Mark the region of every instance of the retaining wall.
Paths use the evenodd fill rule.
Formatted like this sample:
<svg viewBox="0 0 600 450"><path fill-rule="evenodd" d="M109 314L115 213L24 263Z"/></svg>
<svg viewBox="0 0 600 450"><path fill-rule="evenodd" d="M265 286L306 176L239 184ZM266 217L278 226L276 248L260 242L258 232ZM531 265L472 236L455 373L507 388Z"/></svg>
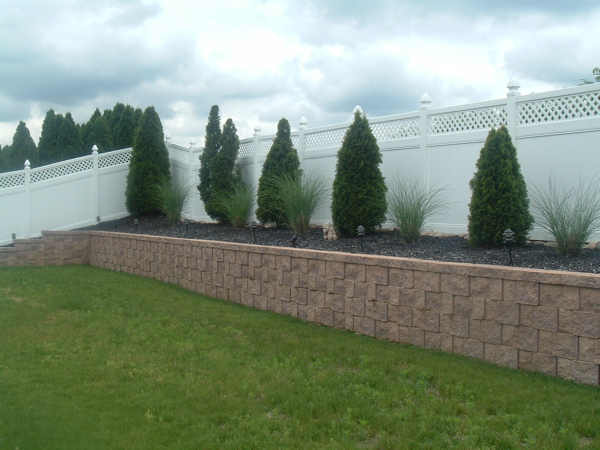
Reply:
<svg viewBox="0 0 600 450"><path fill-rule="evenodd" d="M600 275L418 260L413 259L204 241L94 231L73 233L46 233L41 244L18 241L13 256L7 251L0 252L0 265L14 264L51 264L82 263L162 280L210 296L384 339L466 355L513 368L537 371L589 384L600 385Z"/></svg>

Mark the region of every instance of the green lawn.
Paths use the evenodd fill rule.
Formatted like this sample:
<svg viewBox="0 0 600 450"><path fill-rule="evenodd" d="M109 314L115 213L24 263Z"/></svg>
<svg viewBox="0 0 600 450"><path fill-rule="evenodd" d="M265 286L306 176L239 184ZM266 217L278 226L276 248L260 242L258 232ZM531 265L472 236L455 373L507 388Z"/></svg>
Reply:
<svg viewBox="0 0 600 450"><path fill-rule="evenodd" d="M83 266L40 268L0 269L0 449L26 449L271 448L575 448L580 446L600 449L600 389L539 375L516 372L466 358L386 342L208 298L160 282Z"/></svg>

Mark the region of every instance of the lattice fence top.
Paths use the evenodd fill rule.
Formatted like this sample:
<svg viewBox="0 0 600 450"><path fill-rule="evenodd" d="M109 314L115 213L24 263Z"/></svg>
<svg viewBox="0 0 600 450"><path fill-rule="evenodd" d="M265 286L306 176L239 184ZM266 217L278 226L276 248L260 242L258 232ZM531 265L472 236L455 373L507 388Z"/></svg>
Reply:
<svg viewBox="0 0 600 450"><path fill-rule="evenodd" d="M111 152L104 153L99 155L98 167L103 168L117 166L125 164L129 164L132 154L132 149L124 149Z"/></svg>
<svg viewBox="0 0 600 450"><path fill-rule="evenodd" d="M22 186L25 184L25 175L24 171L14 171L16 172L11 172L0 174L0 189L5 189Z"/></svg>
<svg viewBox="0 0 600 450"><path fill-rule="evenodd" d="M87 157L78 158L67 161L37 168L31 170L31 182L34 183L45 181L51 179L69 175L93 169L93 156L85 156Z"/></svg>
<svg viewBox="0 0 600 450"><path fill-rule="evenodd" d="M434 135L465 132L495 128L507 124L507 114L506 105L497 105L493 106L480 108L469 110L449 112L432 115L430 123L430 134Z"/></svg>
<svg viewBox="0 0 600 450"><path fill-rule="evenodd" d="M240 141L239 153L238 154L239 158L244 158L251 157L253 153L253 142L251 139L247 139L249 140Z"/></svg>
<svg viewBox="0 0 600 450"><path fill-rule="evenodd" d="M296 132L291 134L292 147L298 151L300 151L300 135Z"/></svg>
<svg viewBox="0 0 600 450"><path fill-rule="evenodd" d="M260 154L267 154L271 148L273 144L275 137L276 136L264 136L266 137L261 137L259 141L260 143Z"/></svg>
<svg viewBox="0 0 600 450"><path fill-rule="evenodd" d="M419 128L419 123L418 118L394 119L371 123L371 128L375 137L379 141L385 141L409 138L419 136L420 133Z"/></svg>
<svg viewBox="0 0 600 450"><path fill-rule="evenodd" d="M573 120L600 116L600 91L577 94L567 95L537 100L518 102L519 124L523 126L528 126L542 123L560 121Z"/></svg>
<svg viewBox="0 0 600 450"><path fill-rule="evenodd" d="M340 147L348 127L337 127L337 128L322 130L314 132L306 132L306 143L307 151L313 151L319 148Z"/></svg>

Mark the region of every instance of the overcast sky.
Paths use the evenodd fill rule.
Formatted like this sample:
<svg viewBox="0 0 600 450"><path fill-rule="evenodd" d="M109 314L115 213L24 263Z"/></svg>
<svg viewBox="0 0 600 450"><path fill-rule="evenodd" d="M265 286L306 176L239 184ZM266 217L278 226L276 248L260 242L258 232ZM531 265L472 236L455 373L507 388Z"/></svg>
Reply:
<svg viewBox="0 0 600 450"><path fill-rule="evenodd" d="M512 1L488 2L480 1L320 0L158 1L0 0L0 145L9 144L19 120L25 120L37 143L45 111L51 107L61 114L71 110L76 121L86 121L96 107L104 109L119 101L142 107L156 106L170 141L183 145L202 143L209 106L219 104L223 121L232 116L242 137L249 137L257 124L266 133L274 132L278 118L287 117L294 129L303 115L312 126L347 120L357 103L371 116L416 110L420 96L427 91L437 107L505 97L507 83L512 77L520 81L522 94L575 85L600 64L600 4L596 1Z"/></svg>

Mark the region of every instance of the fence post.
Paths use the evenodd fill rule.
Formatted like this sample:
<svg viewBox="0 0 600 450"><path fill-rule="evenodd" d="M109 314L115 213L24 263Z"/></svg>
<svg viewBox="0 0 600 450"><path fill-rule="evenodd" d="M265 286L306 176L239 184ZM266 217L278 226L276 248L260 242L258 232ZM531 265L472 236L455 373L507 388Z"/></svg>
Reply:
<svg viewBox="0 0 600 450"><path fill-rule="evenodd" d="M518 139L519 115L517 103L517 99L520 94L519 92L520 84L515 80L510 80L507 86L508 90L507 95L507 127L511 137L514 146L518 149Z"/></svg>
<svg viewBox="0 0 600 450"><path fill-rule="evenodd" d="M432 102L431 97L425 92L420 99L419 120L420 137L419 142L420 149L424 154L425 165L424 176L426 189L430 190L431 159L430 150L428 145L429 131L429 112L428 110Z"/></svg>
<svg viewBox="0 0 600 450"><path fill-rule="evenodd" d="M306 137L305 133L307 125L307 121L306 117L302 116L300 119L299 127L299 131L300 161L301 165L303 164L305 156L306 150Z"/></svg>
<svg viewBox="0 0 600 450"><path fill-rule="evenodd" d="M91 190L92 222L100 222L99 211L99 197L100 193L99 184L99 163L98 148L96 144L92 145L93 168Z"/></svg>
<svg viewBox="0 0 600 450"><path fill-rule="evenodd" d="M254 184L253 188L255 193L254 198L253 210L251 216L253 221L257 221L256 213L257 205L258 185L261 173L262 168L261 159L262 155L260 153L261 149L260 140L260 132L261 130L259 126L254 127L254 146L252 162L253 166L253 180Z"/></svg>
<svg viewBox="0 0 600 450"><path fill-rule="evenodd" d="M24 178L25 184L26 202L25 209L26 213L25 222L26 226L25 233L26 238L32 237L32 224L31 209L32 203L30 186L31 182L31 172L29 159L24 162Z"/></svg>

